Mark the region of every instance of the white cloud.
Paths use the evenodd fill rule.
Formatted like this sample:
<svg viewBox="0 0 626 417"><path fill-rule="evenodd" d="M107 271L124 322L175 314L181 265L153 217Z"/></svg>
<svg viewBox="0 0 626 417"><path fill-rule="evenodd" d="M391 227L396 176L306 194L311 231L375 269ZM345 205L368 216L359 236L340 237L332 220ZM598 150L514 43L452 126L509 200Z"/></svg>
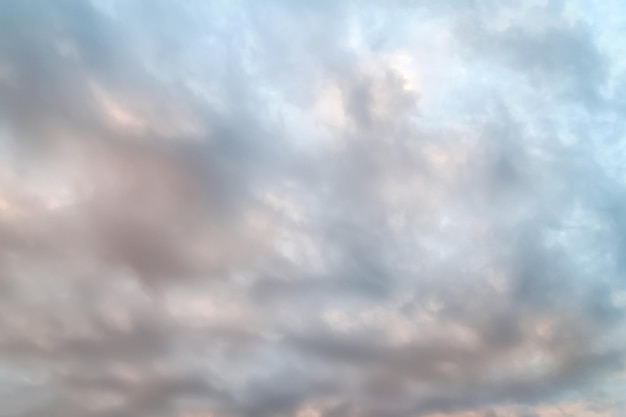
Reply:
<svg viewBox="0 0 626 417"><path fill-rule="evenodd" d="M14 417L156 415L351 417L379 416L548 417L560 412L601 417L619 412L624 366L624 273L625 214L622 22L620 2L551 1L331 2L134 2L8 2L0 7L0 70L0 304L0 356L1 402ZM28 405L18 398L37 398Z"/></svg>

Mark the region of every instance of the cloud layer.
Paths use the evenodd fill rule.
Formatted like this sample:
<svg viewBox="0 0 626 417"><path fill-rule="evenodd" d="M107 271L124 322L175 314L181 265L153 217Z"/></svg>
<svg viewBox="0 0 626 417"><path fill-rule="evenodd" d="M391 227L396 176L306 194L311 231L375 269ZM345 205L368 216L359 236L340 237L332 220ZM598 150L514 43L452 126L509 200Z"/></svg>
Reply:
<svg viewBox="0 0 626 417"><path fill-rule="evenodd" d="M626 202L624 93L626 86L624 11L620 2L474 0L359 2L255 1L209 2L70 0L24 2L0 1L0 402L5 416L42 417L210 416L215 417L488 417L617 416L625 410Z"/></svg>

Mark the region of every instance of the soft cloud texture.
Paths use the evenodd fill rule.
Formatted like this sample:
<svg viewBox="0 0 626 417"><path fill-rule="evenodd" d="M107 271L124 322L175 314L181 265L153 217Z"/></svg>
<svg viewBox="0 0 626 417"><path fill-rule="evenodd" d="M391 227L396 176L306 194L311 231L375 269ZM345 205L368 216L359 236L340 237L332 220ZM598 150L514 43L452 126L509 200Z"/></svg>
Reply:
<svg viewBox="0 0 626 417"><path fill-rule="evenodd" d="M547 0L509 1L473 0L360 2L302 1L5 1L0 1L0 399L2 415L20 417L124 417L128 416L295 417L609 417L625 413L626 271L625 77L626 11L619 1Z"/></svg>

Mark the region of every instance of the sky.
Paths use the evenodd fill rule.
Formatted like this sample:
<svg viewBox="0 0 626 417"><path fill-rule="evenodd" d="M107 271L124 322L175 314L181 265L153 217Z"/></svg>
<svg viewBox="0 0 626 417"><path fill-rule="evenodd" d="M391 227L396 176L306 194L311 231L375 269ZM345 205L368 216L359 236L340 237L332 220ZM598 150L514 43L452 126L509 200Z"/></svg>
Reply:
<svg viewBox="0 0 626 417"><path fill-rule="evenodd" d="M622 0L263 0L0 0L0 404L5 417L619 417L626 413L626 5Z"/></svg>

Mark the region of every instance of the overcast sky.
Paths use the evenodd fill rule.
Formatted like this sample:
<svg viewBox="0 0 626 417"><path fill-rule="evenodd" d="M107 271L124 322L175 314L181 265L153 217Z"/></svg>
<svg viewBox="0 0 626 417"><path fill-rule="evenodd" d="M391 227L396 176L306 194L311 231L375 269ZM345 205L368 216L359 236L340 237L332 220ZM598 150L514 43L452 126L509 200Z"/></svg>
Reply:
<svg viewBox="0 0 626 417"><path fill-rule="evenodd" d="M626 4L621 0L262 0L214 0L0 0L0 416L7 417L621 417L626 411Z"/></svg>

